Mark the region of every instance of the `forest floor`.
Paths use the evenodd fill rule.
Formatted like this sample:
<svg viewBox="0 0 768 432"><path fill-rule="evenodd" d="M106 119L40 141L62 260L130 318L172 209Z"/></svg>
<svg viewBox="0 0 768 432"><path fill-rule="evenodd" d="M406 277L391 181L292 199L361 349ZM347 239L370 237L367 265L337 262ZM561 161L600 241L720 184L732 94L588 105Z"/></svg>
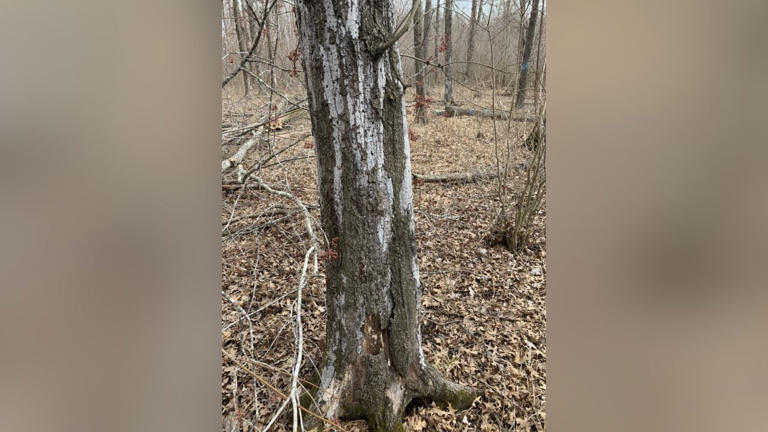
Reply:
<svg viewBox="0 0 768 432"><path fill-rule="evenodd" d="M404 423L407 431L544 431L546 398L545 211L536 216L532 246L518 255L486 242L499 209L498 182L492 179L463 184L414 183L414 207L420 274L423 287L422 322L423 346L427 358L437 370L456 382L481 388L485 393L468 411L456 412L431 405L410 408ZM243 188L223 187L222 230L222 345L249 369L245 371L222 355L222 415L226 424L239 424L241 430L262 430L286 399L275 391L289 394L295 344L293 307L304 257L309 243L303 219L293 202L248 185ZM430 114L426 125L417 124L412 113L407 117L414 134L411 141L412 171L417 174L441 174L461 172L495 172L494 120L475 116L447 118ZM279 156L279 162L256 173L265 183L288 190L311 207L310 212L318 223L316 172L307 114L302 113L271 133L268 142L253 150L243 164L248 169L269 153L299 142ZM310 379L322 361L325 332L324 278L322 260L318 275L311 277L303 292L304 359L300 377ZM496 135L501 146L510 137L513 173L509 187L519 191L525 179L525 165L531 154L520 146L532 125L513 122L508 134L506 121L496 120ZM250 103L224 98L222 123L230 127L254 122L263 112L264 101L255 99ZM290 431L290 403L269 430ZM365 421L342 422L337 430L366 431ZM222 159L232 155L242 141L235 141L222 149ZM489 94L483 94L477 103L490 107ZM230 185L235 177L232 172L225 174L223 182ZM496 102L509 107L510 97L502 97ZM259 379L269 383L274 389L262 385Z"/></svg>

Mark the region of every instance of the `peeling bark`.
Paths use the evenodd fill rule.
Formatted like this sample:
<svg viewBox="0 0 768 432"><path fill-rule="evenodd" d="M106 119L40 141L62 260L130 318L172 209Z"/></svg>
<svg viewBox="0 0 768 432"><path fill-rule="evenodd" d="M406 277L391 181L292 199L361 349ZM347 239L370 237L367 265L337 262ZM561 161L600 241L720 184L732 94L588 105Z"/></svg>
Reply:
<svg viewBox="0 0 768 432"><path fill-rule="evenodd" d="M365 418L373 432L399 430L406 405L416 397L451 403L457 409L469 407L476 394L472 389L448 382L427 363L421 348L420 315L421 291L414 233L412 176L400 58L397 43L380 53L377 48L393 34L395 26L391 3L372 0L297 0L296 11L317 159L322 226L328 238L335 240L338 257L326 264L326 292L327 314L325 361L311 408L329 418Z"/></svg>

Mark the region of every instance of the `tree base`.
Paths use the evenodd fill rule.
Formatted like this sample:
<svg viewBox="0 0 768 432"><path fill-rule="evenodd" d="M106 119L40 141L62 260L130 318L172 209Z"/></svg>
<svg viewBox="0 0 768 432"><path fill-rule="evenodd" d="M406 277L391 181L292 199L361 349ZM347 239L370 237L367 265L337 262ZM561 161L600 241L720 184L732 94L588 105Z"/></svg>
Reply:
<svg viewBox="0 0 768 432"><path fill-rule="evenodd" d="M370 432L405 432L402 422L407 406L414 400L425 403L432 402L443 408L451 408L458 411L471 407L475 399L480 396L480 392L476 389L449 381L427 364L425 367L411 367L407 377L403 378L389 367L387 376L369 375L365 381L349 380L341 386L335 386L337 380L332 380L330 385L321 388L312 396L306 392L302 397L302 406L312 411L331 422L338 420L351 420L366 419ZM330 430L326 422L304 415L304 426L307 431L319 431Z"/></svg>

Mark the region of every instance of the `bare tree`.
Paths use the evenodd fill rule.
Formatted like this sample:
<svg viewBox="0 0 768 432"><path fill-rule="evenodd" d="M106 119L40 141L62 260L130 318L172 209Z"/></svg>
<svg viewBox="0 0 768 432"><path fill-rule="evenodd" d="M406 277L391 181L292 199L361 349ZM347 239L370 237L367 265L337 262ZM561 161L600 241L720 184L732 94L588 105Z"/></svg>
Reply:
<svg viewBox="0 0 768 432"><path fill-rule="evenodd" d="M241 56L246 56L246 36L242 18L240 12L239 0L232 0L232 8L238 44L238 48ZM249 80L247 72L244 69L242 73L245 93L247 96L249 92Z"/></svg>
<svg viewBox="0 0 768 432"><path fill-rule="evenodd" d="M417 121L421 123L426 123L426 107L424 103L425 93L423 78L425 67L424 60L426 56L424 47L423 28L423 17L422 0L413 0L413 10L414 8L413 23L414 53L415 55L414 64L416 72L415 77L415 83L417 99L415 113Z"/></svg>
<svg viewBox="0 0 768 432"><path fill-rule="evenodd" d="M434 12L431 0L426 0L425 4L424 23L424 29L422 41L422 54L426 60L431 60L431 55L429 59L427 58L429 51L429 43L432 25L432 16ZM428 70L428 65L426 62L422 64L421 78L424 85L424 97L426 97L428 93L426 82ZM424 120L426 121L426 116Z"/></svg>
<svg viewBox="0 0 768 432"><path fill-rule="evenodd" d="M261 31L256 13L253 9L248 0L242 0L245 4L248 17L249 30L250 36L250 42L252 43L256 40L257 36ZM251 62L248 66L252 74L252 83L257 87L259 94L261 94L263 86L255 77L260 75L258 62Z"/></svg>
<svg viewBox="0 0 768 432"><path fill-rule="evenodd" d="M445 0L445 10L444 14L445 30L445 65L444 69L445 81L445 86L444 99L445 105L454 105L453 94L452 67L451 63L452 61L452 28L453 0Z"/></svg>
<svg viewBox="0 0 768 432"><path fill-rule="evenodd" d="M349 2L342 0L297 0L295 5L317 160L322 227L335 253L326 264L326 297L327 319L324 363L311 408L329 418L366 418L372 431L402 430L402 416L409 402L417 398L450 403L456 409L468 408L476 396L475 390L448 381L429 365L421 347L421 291L414 230L412 176L400 56L396 41L402 34L402 26L396 26L391 2L368 0Z"/></svg>
<svg viewBox="0 0 768 432"><path fill-rule="evenodd" d="M436 3L435 13L434 30L434 46L433 61L439 63L440 32L440 16L441 4L440 0L437 0ZM432 74L433 78L438 74ZM436 81L432 81L433 85Z"/></svg>
<svg viewBox="0 0 768 432"><path fill-rule="evenodd" d="M245 65L249 62L259 46L261 35L264 33L260 30L257 33L247 54L242 57L236 69L235 69L226 76L222 82L222 88L226 86L236 75L242 71L245 71ZM255 14L251 16L256 19L260 29L264 29L263 28L269 12L275 5L278 0L265 0L265 5L264 12L261 18L257 18Z"/></svg>
<svg viewBox="0 0 768 432"><path fill-rule="evenodd" d="M478 16L479 8L482 3L477 0L472 0L472 6L470 22L470 26L468 40L466 60L465 75L469 79L472 69L472 65L473 55L475 47L475 34L476 24L478 20Z"/></svg>
<svg viewBox="0 0 768 432"><path fill-rule="evenodd" d="M532 0L532 6L529 20L525 35L523 54L520 64L520 71L515 102L515 108L522 108L525 97L525 89L530 62L531 53L535 34L535 29L538 13L539 0Z"/></svg>
<svg viewBox="0 0 768 432"><path fill-rule="evenodd" d="M423 35L422 44L423 55L426 57L428 53L428 47L430 35L432 12L433 14L432 4L431 0L426 0L425 4L424 21L424 31ZM427 66L426 64L423 64L422 79L424 79L426 74ZM426 88L425 91L426 94Z"/></svg>

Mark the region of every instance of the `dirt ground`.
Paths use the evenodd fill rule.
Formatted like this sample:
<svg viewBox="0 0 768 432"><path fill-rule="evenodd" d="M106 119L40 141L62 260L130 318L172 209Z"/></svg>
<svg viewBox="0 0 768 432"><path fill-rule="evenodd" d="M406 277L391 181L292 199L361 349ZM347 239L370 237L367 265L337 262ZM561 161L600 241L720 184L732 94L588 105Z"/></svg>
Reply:
<svg viewBox="0 0 768 432"><path fill-rule="evenodd" d="M497 179L464 184L414 183L414 206L420 273L424 290L422 326L424 352L435 368L454 381L480 388L485 394L467 411L456 412L432 406L412 406L406 415L405 428L409 431L545 431L546 405L545 212L536 216L532 247L517 256L498 246L491 247L486 241L499 208ZM295 212L296 204L252 187L239 188L223 186L222 231L222 346L249 369L248 373L222 355L222 415L226 424L239 423L242 430L262 430L279 408L290 389L290 375L295 349L293 306L308 239L301 214ZM494 172L496 166L495 135L502 146L509 136L512 147L514 176L508 186L518 191L525 178L524 166L530 153L519 147L531 125L514 123L508 135L506 121L494 121L476 116L447 118L430 114L428 125L416 124L411 112L408 117L412 132L411 152L413 173L438 174L461 172ZM253 151L243 164L250 168L271 149L280 150L297 141L275 164L256 173L267 183L289 190L306 203L317 221L316 171L311 139L307 114L303 112L269 135L269 141ZM303 293L304 359L301 376L309 380L321 363L325 321L323 262L317 276L311 278ZM239 98L223 98L223 123L227 128L250 123L262 114L265 101L256 99L245 105ZM291 408L290 403L269 430L288 431ZM342 422L337 430L366 431L365 421ZM491 106L490 96L486 91L472 101L480 106ZM241 141L223 146L222 157L233 155ZM233 182L234 173L224 174L224 185ZM509 107L510 98L501 96L496 102ZM272 390L259 381L270 383Z"/></svg>

